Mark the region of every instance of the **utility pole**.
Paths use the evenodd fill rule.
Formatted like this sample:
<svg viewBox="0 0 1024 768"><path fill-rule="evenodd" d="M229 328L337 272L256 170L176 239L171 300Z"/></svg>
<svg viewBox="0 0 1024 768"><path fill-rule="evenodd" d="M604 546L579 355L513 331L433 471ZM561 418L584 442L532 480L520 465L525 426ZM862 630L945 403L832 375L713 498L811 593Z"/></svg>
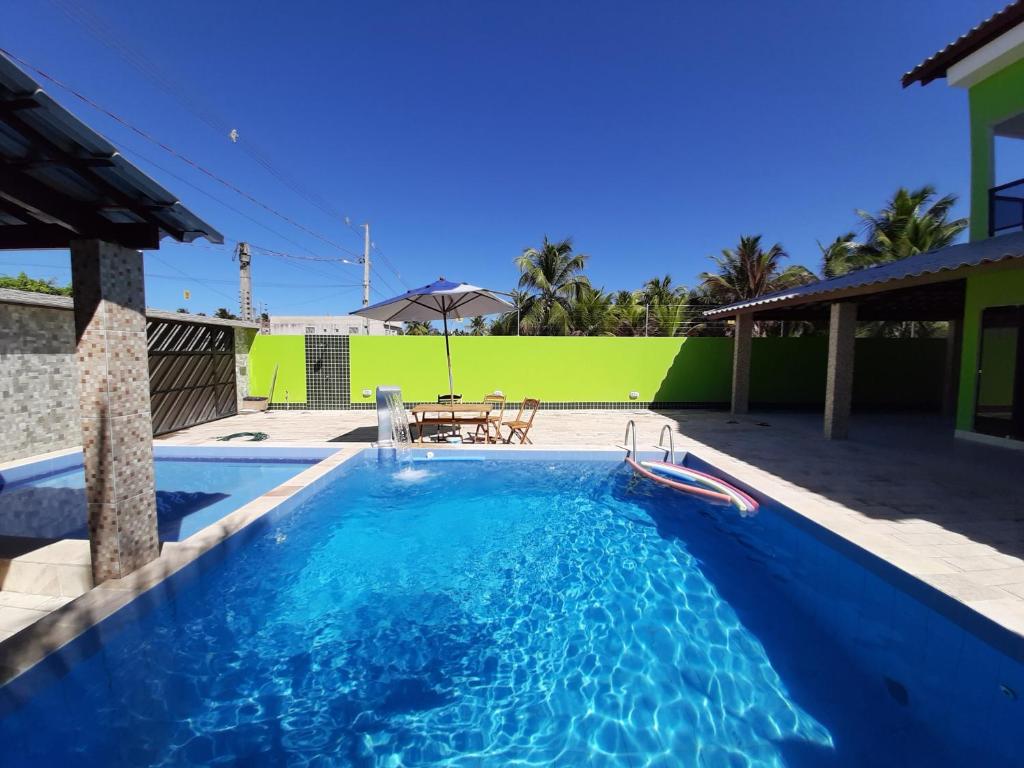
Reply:
<svg viewBox="0 0 1024 768"><path fill-rule="evenodd" d="M237 255L239 262L239 292L241 319L248 322L253 322L251 274L251 256L248 243L240 242L237 247Z"/></svg>
<svg viewBox="0 0 1024 768"><path fill-rule="evenodd" d="M368 222L363 225L364 231L364 252L362 260L363 266L363 292L362 303L363 307L369 306L370 292L370 271L371 267L370 256L371 245L370 234L370 226ZM369 335L369 318L366 318L364 323L366 335Z"/></svg>

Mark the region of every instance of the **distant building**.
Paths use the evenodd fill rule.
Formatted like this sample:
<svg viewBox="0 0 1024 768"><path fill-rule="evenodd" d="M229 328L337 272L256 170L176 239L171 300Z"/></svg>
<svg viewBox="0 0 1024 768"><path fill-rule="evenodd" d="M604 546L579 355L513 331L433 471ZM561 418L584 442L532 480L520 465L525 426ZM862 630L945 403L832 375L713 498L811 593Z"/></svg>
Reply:
<svg viewBox="0 0 1024 768"><path fill-rule="evenodd" d="M331 316L290 316L272 315L264 325L263 332L272 335L398 335L402 332L402 323L371 320L353 315Z"/></svg>

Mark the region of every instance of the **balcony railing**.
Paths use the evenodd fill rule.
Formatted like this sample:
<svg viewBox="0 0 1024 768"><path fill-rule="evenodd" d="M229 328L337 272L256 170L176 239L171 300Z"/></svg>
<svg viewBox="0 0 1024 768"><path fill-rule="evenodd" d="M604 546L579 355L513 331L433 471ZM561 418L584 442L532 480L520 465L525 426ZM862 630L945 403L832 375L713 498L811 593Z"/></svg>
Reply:
<svg viewBox="0 0 1024 768"><path fill-rule="evenodd" d="M989 189L989 237L1000 233L1024 229L1024 178Z"/></svg>

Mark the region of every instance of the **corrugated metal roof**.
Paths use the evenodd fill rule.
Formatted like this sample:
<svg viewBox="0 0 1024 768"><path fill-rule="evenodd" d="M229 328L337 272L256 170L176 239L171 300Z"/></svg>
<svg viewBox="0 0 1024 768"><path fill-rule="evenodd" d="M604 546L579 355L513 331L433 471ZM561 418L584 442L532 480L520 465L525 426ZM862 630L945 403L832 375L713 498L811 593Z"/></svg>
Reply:
<svg viewBox="0 0 1024 768"><path fill-rule="evenodd" d="M788 305L824 300L831 294L851 289L877 285L880 291L897 289L901 281L916 277L1001 261L1024 259L1024 233L1014 233L971 243L960 244L920 254L878 266L857 270L844 275L788 290L768 294L749 300L726 305L703 313L707 317L720 317L751 311L771 305Z"/></svg>
<svg viewBox="0 0 1024 768"><path fill-rule="evenodd" d="M99 237L135 247L156 247L162 234L187 243L201 237L215 243L223 243L223 235L179 202L175 196L119 154L114 146L46 94L36 82L4 55L0 53L0 161L5 169L0 179L0 247L64 247L72 238Z"/></svg>
<svg viewBox="0 0 1024 768"><path fill-rule="evenodd" d="M4 288L0 288L0 304L15 304L70 311L73 310L73 298L66 296L45 294ZM146 308L146 318L201 324L219 325L257 329L261 326L257 323L234 319L227 319L148 308Z"/></svg>
<svg viewBox="0 0 1024 768"><path fill-rule="evenodd" d="M924 86L936 79L945 77L948 69L952 66L1024 21L1024 2L1019 0L1008 5L920 63L901 78L904 89L915 82L920 82Z"/></svg>

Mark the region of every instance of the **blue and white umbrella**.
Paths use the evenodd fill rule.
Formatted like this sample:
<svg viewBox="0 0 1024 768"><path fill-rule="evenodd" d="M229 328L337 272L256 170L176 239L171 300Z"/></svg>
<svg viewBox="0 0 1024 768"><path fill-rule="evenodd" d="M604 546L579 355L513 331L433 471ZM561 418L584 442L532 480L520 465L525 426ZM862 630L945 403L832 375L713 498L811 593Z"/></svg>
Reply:
<svg viewBox="0 0 1024 768"><path fill-rule="evenodd" d="M405 321L415 321L426 322L441 319L443 323L449 382L449 394L454 396L448 325L448 318L460 319L504 312L514 308L511 303L497 296L496 292L465 283L456 283L441 277L438 281L375 304L355 310L351 314L386 322Z"/></svg>

